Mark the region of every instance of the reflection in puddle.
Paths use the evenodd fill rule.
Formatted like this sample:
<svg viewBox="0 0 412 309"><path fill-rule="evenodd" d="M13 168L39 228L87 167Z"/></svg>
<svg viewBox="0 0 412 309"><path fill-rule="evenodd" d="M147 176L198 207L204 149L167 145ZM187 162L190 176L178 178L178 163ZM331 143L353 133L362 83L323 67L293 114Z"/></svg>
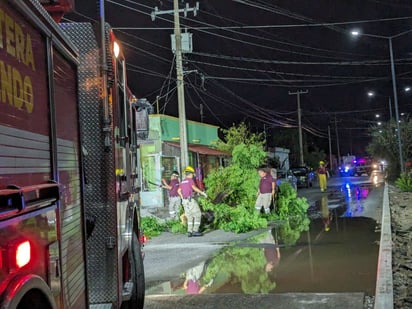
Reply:
<svg viewBox="0 0 412 309"><path fill-rule="evenodd" d="M188 294L211 293L244 293L248 294L261 293L308 292L363 292L373 296L375 289L379 233L375 231L376 222L372 219L358 216L363 212L362 201L368 198L371 188L367 186L355 186L348 183L343 186L341 192L322 197L310 210L307 217L290 219L286 222L279 222L274 228L244 242L225 247L211 259L187 270L180 278L151 287L145 294Z"/></svg>
<svg viewBox="0 0 412 309"><path fill-rule="evenodd" d="M348 217L359 216L363 216L364 208L363 204L369 195L371 190L372 190L372 186L367 184L358 185L354 185L348 182L342 186L341 191L344 195L346 202L346 208L344 216Z"/></svg>

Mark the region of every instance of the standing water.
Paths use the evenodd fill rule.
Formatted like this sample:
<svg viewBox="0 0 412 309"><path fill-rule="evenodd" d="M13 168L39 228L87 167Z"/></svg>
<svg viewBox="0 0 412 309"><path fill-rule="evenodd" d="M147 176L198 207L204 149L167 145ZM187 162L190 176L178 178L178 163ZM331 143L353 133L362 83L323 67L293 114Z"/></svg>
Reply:
<svg viewBox="0 0 412 309"><path fill-rule="evenodd" d="M380 234L376 229L377 221L363 215L374 212L370 209L377 204L368 200L374 190L373 186L344 184L341 189L324 195L309 208L307 218L292 218L287 221L275 223L273 227L265 232L246 241L226 246L211 259L203 262L188 270L180 277L153 287L145 293L150 294L168 293L175 294L223 293L274 293L297 292L337 293L342 292L362 292L368 295L374 295Z"/></svg>

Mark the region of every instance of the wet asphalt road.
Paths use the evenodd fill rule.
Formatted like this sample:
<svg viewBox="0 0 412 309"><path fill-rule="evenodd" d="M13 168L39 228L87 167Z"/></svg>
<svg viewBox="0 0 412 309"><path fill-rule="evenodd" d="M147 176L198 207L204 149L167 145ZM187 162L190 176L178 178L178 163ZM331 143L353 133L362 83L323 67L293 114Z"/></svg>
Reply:
<svg viewBox="0 0 412 309"><path fill-rule="evenodd" d="M316 183L312 188L298 190L299 196L306 197L311 206L308 212L311 222L308 231L299 233L300 237L294 246L285 245L277 238L285 230L279 227L273 234L277 250L274 269L267 270L268 260L264 260L268 250L273 249L271 241L256 241L268 233L267 229L241 234L228 233L223 231L214 231L197 238L165 233L150 240L145 247L146 299L145 308L328 308L363 308L364 295L373 295L376 273L377 253L378 247L375 241L380 237L376 230L376 221L379 217L382 203L382 186L376 185L372 181L380 182L380 173L375 178L366 176L345 178L330 178L328 185L328 194L321 193ZM196 268L200 268L197 275L198 283L188 287L185 282L189 275L196 277ZM187 295L199 292L204 294L200 295Z"/></svg>

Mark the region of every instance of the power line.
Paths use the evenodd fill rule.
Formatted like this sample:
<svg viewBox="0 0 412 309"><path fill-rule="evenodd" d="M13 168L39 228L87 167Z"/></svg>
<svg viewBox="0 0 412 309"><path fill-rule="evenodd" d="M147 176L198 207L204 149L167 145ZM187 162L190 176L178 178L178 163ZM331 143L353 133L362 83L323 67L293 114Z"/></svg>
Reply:
<svg viewBox="0 0 412 309"><path fill-rule="evenodd" d="M212 63L194 60L188 60L188 62L193 63L203 64L209 66L217 67L222 68L226 68L232 70L248 71L262 73L275 74L291 76L314 77L318 78L339 79L352 79L350 80L359 79L364 79L371 78L371 76L344 76L328 75L308 74L298 73L294 73L279 71L267 70L263 70L241 67L235 67L231 66ZM375 78L379 78L377 77L372 77Z"/></svg>
<svg viewBox="0 0 412 309"><path fill-rule="evenodd" d="M291 50L273 47L238 39L228 36L218 34L208 31L203 30L199 28L196 28L198 31L214 36L236 42L266 49L273 50L290 54L295 54L321 58L335 58L337 57L321 55L310 53L291 51ZM150 14L131 7L112 0L106 0L107 2L135 11L139 12L146 15L150 15ZM260 40L263 38L245 33L238 32L228 29L228 31L233 32L237 34L255 38ZM209 23L202 22L198 20L194 20L186 17L182 17L183 19L194 22L210 26ZM114 29L132 30L132 27L118 27ZM137 5L148 7L148 6L130 1L131 0L124 0L122 1L130 2ZM162 20L170 23L173 21L164 18L158 17ZM182 27L191 28L183 24L182 23ZM283 42L284 45L289 43Z"/></svg>
<svg viewBox="0 0 412 309"><path fill-rule="evenodd" d="M252 62L266 64L272 64L305 65L329 65L346 66L381 65L389 65L390 61L388 60L375 60L353 61L348 61L332 62L328 61L324 62L304 61L288 61L265 59L256 59L245 57L232 56L215 54L198 52L192 52L193 56L194 55L209 57L227 60L233 60L247 62ZM412 58L403 58L401 59L397 59L396 63L401 63L404 61L411 61Z"/></svg>
<svg viewBox="0 0 412 309"><path fill-rule="evenodd" d="M312 23L299 24L261 25L254 25L224 26L219 26L215 25L209 26L196 26L184 25L189 30L210 30L249 29L273 29L279 28L283 29L288 28L294 28L317 27L322 27L336 25L347 25L367 23L376 23L396 21L412 19L412 16L404 16L406 17L385 18L379 19L338 22ZM127 30L173 30L173 27L117 27L114 29Z"/></svg>

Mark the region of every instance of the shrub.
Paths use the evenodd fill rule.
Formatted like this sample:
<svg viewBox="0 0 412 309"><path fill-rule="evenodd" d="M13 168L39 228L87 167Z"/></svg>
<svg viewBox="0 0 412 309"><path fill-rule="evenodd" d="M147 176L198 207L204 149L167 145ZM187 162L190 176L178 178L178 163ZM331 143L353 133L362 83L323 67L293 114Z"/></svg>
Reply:
<svg viewBox="0 0 412 309"><path fill-rule="evenodd" d="M307 230L310 222L307 216L306 212L309 206L307 202L306 198L297 197L297 193L289 183L282 183L280 186L280 191L277 198L275 211L268 215L258 213L254 207L254 200L250 203L239 202L237 205L229 205L225 203L221 203L213 204L210 200L200 199L199 201L203 210L209 210L213 211L215 217L212 228L241 233L256 229L265 228L268 226L268 221L278 220L285 221L288 226L289 234L293 233L294 237L288 236L288 238L296 240L296 236L302 231ZM256 198L256 190L253 190L253 197ZM291 245L293 241L289 240L286 242Z"/></svg>
<svg viewBox="0 0 412 309"><path fill-rule="evenodd" d="M406 173L402 173L399 178L395 181L397 187L402 191L407 192L412 192L412 178L410 174Z"/></svg>
<svg viewBox="0 0 412 309"><path fill-rule="evenodd" d="M141 228L142 228L145 235L149 238L156 236L157 236L162 232L166 230L166 225L161 223L154 217L142 217L141 220Z"/></svg>
<svg viewBox="0 0 412 309"><path fill-rule="evenodd" d="M157 236L164 232L168 231L172 233L186 233L187 229L187 225L183 224L178 220L170 220L163 223L159 221L156 217L141 217L141 226L145 235L150 238Z"/></svg>
<svg viewBox="0 0 412 309"><path fill-rule="evenodd" d="M233 206L223 203L214 204L208 200L204 199L200 199L200 203L203 210L209 210L213 211L214 217L214 223L209 227L217 229L222 229L226 231L230 231L238 233L241 233L256 229L267 227L268 221L263 217L262 217L255 211L254 206L246 205L241 205Z"/></svg>
<svg viewBox="0 0 412 309"><path fill-rule="evenodd" d="M187 226L186 224L182 224L180 220L170 220L172 221L168 221L164 224L166 225L166 230L171 232L172 233L176 234L179 233L186 233L187 231Z"/></svg>
<svg viewBox="0 0 412 309"><path fill-rule="evenodd" d="M279 195L277 199L276 213L279 220L285 220L295 216L306 215L306 212L309 207L306 198L297 197L297 193L295 189L291 185L291 184L287 182L283 182L279 187Z"/></svg>

